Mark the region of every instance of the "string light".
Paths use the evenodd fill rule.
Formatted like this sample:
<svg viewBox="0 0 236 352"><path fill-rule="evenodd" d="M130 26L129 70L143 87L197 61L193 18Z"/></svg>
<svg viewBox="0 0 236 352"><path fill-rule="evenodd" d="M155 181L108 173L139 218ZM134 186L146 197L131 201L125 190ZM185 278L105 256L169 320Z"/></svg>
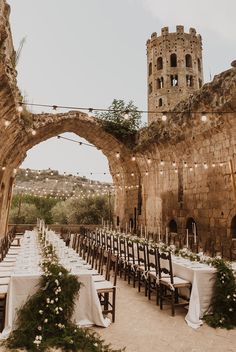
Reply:
<svg viewBox="0 0 236 352"><path fill-rule="evenodd" d="M23 110L23 105L22 107L23 104L24 103L20 102L17 108L17 110L20 114ZM26 104L25 102L24 104Z"/></svg>
<svg viewBox="0 0 236 352"><path fill-rule="evenodd" d="M124 115L124 119L127 120L128 120L130 116L129 115L130 111L128 110L126 110Z"/></svg>
<svg viewBox="0 0 236 352"><path fill-rule="evenodd" d="M11 122L9 120L5 120L4 123L5 127L7 128L10 124Z"/></svg>
<svg viewBox="0 0 236 352"><path fill-rule="evenodd" d="M164 112L161 118L162 121L165 122L167 121L167 116L165 114Z"/></svg>
<svg viewBox="0 0 236 352"><path fill-rule="evenodd" d="M34 137L36 135L36 131L37 130L33 129L32 128L31 133Z"/></svg>
<svg viewBox="0 0 236 352"><path fill-rule="evenodd" d="M162 159L160 162L161 167L162 166L164 166L164 161Z"/></svg>
<svg viewBox="0 0 236 352"><path fill-rule="evenodd" d="M133 161L137 160L136 159L135 155L133 155L131 159Z"/></svg>
<svg viewBox="0 0 236 352"><path fill-rule="evenodd" d="M6 170L6 166L2 166L2 171Z"/></svg>
<svg viewBox="0 0 236 352"><path fill-rule="evenodd" d="M118 152L116 152L116 157L117 159L120 158L120 153Z"/></svg>
<svg viewBox="0 0 236 352"><path fill-rule="evenodd" d="M201 117L201 121L204 122L208 121L207 120L207 117L204 112Z"/></svg>
<svg viewBox="0 0 236 352"><path fill-rule="evenodd" d="M174 160L172 163L173 167L176 167L176 162Z"/></svg>
<svg viewBox="0 0 236 352"><path fill-rule="evenodd" d="M149 175L148 171L146 171L145 174L147 177Z"/></svg>
<svg viewBox="0 0 236 352"><path fill-rule="evenodd" d="M23 110L22 106L24 105L29 106L46 107L51 108L54 110L58 109L77 110L85 111L92 112L90 111L101 112L112 112L124 114L124 118L129 118L129 117L132 112L136 113L147 114L154 114L156 115L158 113L162 114L161 120L166 121L167 119L167 113L170 114L186 113L186 110L167 111L160 111L158 112L154 110L130 110L114 109L102 108L82 107L72 106L56 105L44 104L34 103L21 102L17 103L19 104L17 108L18 112ZM201 114L201 120L206 121L207 119L207 115L206 117L207 112L195 111L189 111L190 113L194 113ZM230 114L236 111L210 111L209 114Z"/></svg>
<svg viewBox="0 0 236 352"><path fill-rule="evenodd" d="M151 164L151 158L148 158L147 160L148 164Z"/></svg>

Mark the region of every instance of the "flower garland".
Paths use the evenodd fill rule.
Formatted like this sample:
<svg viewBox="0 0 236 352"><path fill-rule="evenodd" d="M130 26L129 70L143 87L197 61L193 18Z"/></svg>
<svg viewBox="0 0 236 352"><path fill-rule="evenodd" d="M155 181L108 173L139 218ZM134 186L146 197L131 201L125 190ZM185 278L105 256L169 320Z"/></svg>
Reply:
<svg viewBox="0 0 236 352"><path fill-rule="evenodd" d="M53 347L59 348L64 351L109 352L122 351L120 350L114 350L108 345L94 332L86 328L80 328L71 322L75 299L78 294L81 285L78 281L76 276L72 275L62 266L58 263L58 259L52 246L46 240L44 235L40 233L40 244L42 249L43 259L41 265L44 273L41 277L38 290L26 303L18 312L17 323L17 329L13 331L5 343L9 349L23 348L29 351L45 351Z"/></svg>

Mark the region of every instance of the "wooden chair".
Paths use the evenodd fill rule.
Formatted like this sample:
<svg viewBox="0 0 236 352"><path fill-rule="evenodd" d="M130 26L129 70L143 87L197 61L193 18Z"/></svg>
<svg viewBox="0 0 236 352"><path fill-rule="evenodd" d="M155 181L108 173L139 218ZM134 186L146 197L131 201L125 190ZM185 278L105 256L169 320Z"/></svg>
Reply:
<svg viewBox="0 0 236 352"><path fill-rule="evenodd" d="M173 275L171 255L171 251L163 252L157 251L158 261L159 284L160 290L159 296L160 302L160 309L163 310L163 301L169 302L171 304L171 308L172 316L176 315L175 314L175 306L183 306L188 304L188 300L180 295L179 289L183 288L187 288L191 291L191 283L188 281L179 277Z"/></svg>
<svg viewBox="0 0 236 352"><path fill-rule="evenodd" d="M138 262L136 272L137 270L138 284L138 292L140 292L142 286L143 287L144 287L145 292L145 296L147 296L147 268L146 251L147 247L146 245L141 243L137 243L137 252Z"/></svg>
<svg viewBox="0 0 236 352"><path fill-rule="evenodd" d="M106 280L97 282L94 282L100 301L101 304L103 309L102 310L103 314L107 315L105 314L111 313L112 315L112 322L115 322L115 314L116 292L117 273L118 269L118 256L112 254L110 250L109 252L108 261L106 273Z"/></svg>
<svg viewBox="0 0 236 352"><path fill-rule="evenodd" d="M124 238L120 238L119 241L119 256L118 269L120 277L121 279L124 272L124 280L126 280L127 276L127 262L126 245L126 240Z"/></svg>
<svg viewBox="0 0 236 352"><path fill-rule="evenodd" d="M157 252L156 248L148 247L147 250L147 268L148 272L147 273L148 278L147 285L148 297L149 301L151 298L151 294L155 292L156 298L156 303L158 306L159 302L159 287L158 282L157 282L159 278L158 273L158 263Z"/></svg>
<svg viewBox="0 0 236 352"><path fill-rule="evenodd" d="M137 280L137 271L138 261L135 256L134 251L134 242L127 239L127 260L126 264L127 266L127 270L128 284L130 284L131 279L133 282L133 286L135 289L135 285Z"/></svg>

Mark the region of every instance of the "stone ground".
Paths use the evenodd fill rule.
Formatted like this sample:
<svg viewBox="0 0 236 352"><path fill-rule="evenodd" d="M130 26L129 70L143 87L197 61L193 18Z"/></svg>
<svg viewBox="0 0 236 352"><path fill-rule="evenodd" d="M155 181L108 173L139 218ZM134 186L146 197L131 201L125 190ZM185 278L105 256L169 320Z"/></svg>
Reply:
<svg viewBox="0 0 236 352"><path fill-rule="evenodd" d="M107 342L111 342L113 347L120 348L126 346L126 352L217 352L236 352L236 330L213 329L205 324L197 330L190 328L185 322L184 317L187 311L182 307L176 308L176 316L172 317L169 307L167 305L162 312L159 307L155 305L154 300L150 301L145 297L143 293L138 293L136 288L134 289L121 279L118 283L116 318L116 322L107 328L94 328Z"/></svg>
<svg viewBox="0 0 236 352"><path fill-rule="evenodd" d="M134 289L122 280L118 280L116 322L107 328L101 328L97 327L93 329L100 334L107 343L111 343L114 348L121 348L126 347L126 352L236 352L236 330L212 329L205 324L197 330L188 327L184 319L186 312L184 308L179 307L176 311L176 316L172 317L168 306L162 311L155 305L154 298L151 302L145 297L143 293L138 293L136 288ZM0 347L0 352L4 352L7 350Z"/></svg>

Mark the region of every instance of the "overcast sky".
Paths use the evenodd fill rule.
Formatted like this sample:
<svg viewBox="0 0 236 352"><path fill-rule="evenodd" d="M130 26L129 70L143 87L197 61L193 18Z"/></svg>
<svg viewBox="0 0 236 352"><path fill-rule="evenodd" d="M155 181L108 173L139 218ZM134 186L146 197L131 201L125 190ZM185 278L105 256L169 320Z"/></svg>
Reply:
<svg viewBox="0 0 236 352"><path fill-rule="evenodd" d="M184 24L186 32L193 26L202 35L205 81L209 81L211 77L229 68L231 63L236 57L236 23L235 19L236 1L230 0L120 0L7 0L11 6L11 26L16 50L22 38L26 37L17 68L18 72L18 84L23 94L29 102L44 104L83 106L107 108L114 98L132 100L139 109L146 109L146 41L155 30L158 34L163 26L167 26L174 32L176 24ZM99 174L108 171L107 159L95 149L52 138L46 142L40 144L31 150L22 166L37 169L52 168L71 173L89 176L90 171L94 173L92 178L100 180L110 180L110 176ZM82 140L79 136L71 135L74 139Z"/></svg>

